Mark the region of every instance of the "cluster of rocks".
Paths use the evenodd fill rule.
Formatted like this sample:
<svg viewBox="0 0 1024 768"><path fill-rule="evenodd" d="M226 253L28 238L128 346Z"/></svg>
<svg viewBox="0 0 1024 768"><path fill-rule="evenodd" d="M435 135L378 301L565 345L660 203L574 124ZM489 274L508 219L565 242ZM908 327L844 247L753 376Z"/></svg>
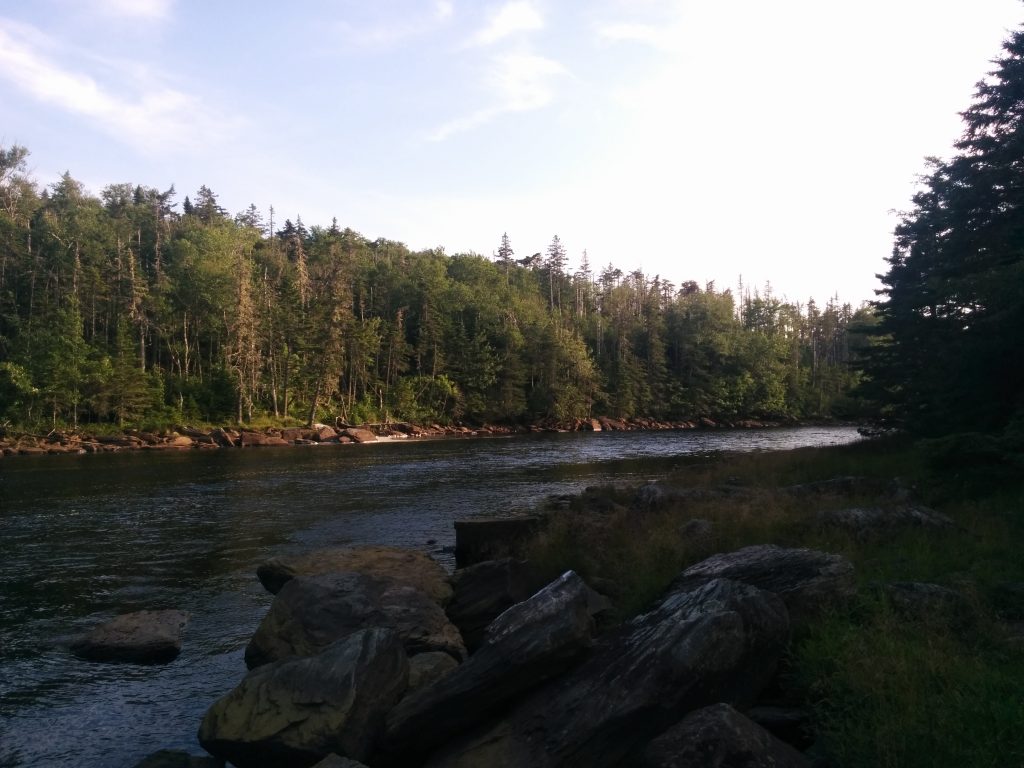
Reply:
<svg viewBox="0 0 1024 768"><path fill-rule="evenodd" d="M530 425L486 425L472 428L464 425L419 425L403 422L354 426L339 422L333 426L322 424L306 427L260 429L221 427L205 430L182 426L156 432L130 429L118 434L91 434L87 432L54 430L45 435L22 434L0 437L0 456L56 454L77 454L140 450L174 451L178 450L358 443L372 442L383 439L492 436L544 432L670 430L728 428L764 428L778 426L778 423L752 420L717 422L705 417L692 421L664 421L647 418L619 419L600 417L590 419L552 420Z"/></svg>
<svg viewBox="0 0 1024 768"><path fill-rule="evenodd" d="M719 555L684 570L652 610L604 633L595 633L595 619L611 605L572 570L545 584L528 562L511 558L475 562L448 576L428 555L380 546L324 551L265 563L256 574L275 599L244 653L249 672L235 688L208 708L199 730L199 743L214 757L210 763L184 753L158 752L140 766L205 766L227 761L237 766L428 766L432 768L584 766L807 766L805 733L796 743L785 727L808 719L765 700L794 628L854 593L853 568L841 557L820 552L765 546Z"/></svg>

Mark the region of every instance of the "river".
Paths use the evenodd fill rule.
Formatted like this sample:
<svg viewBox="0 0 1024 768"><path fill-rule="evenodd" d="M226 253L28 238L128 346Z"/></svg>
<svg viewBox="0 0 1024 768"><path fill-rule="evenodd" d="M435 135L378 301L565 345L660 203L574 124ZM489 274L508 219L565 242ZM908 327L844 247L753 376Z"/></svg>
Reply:
<svg viewBox="0 0 1024 768"><path fill-rule="evenodd" d="M805 427L767 430L548 434L509 438L385 442L361 445L171 453L132 453L4 458L0 467L0 767L128 768L157 749L172 748L201 754L195 734L205 709L244 676L243 648L272 600L255 579L255 568L268 557L339 544L388 544L420 548L451 568L455 518L530 510L551 494L573 493L596 483L636 481L662 476L684 461L722 451L770 450L851 442L859 438L853 428ZM181 655L171 664L147 667L79 661L66 650L67 639L121 612L175 607L192 613Z"/></svg>

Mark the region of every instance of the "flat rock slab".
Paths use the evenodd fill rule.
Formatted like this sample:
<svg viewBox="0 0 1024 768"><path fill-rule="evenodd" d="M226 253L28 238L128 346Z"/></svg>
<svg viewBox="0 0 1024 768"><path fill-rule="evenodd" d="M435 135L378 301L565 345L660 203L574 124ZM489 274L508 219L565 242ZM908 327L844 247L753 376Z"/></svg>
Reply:
<svg viewBox="0 0 1024 768"><path fill-rule="evenodd" d="M434 684L408 695L388 716L387 741L389 748L404 755L404 763L414 764L432 749L505 709L513 699L566 669L590 644L592 623L588 609L588 588L575 572L569 571L525 601L510 608L493 621L487 629L483 644L469 660Z"/></svg>
<svg viewBox="0 0 1024 768"><path fill-rule="evenodd" d="M955 528L955 522L949 517L927 507L910 505L890 508L874 507L862 507L820 511L817 516L818 522L823 526L843 529L862 536L867 535L886 533L898 528L916 528L949 529Z"/></svg>
<svg viewBox="0 0 1024 768"><path fill-rule="evenodd" d="M453 591L443 567L428 555L416 550L378 546L362 546L316 550L292 557L273 558L257 568L257 576L265 588L275 595L288 581L297 576L308 576L338 572L356 572L420 590L440 605L446 605L452 597Z"/></svg>
<svg viewBox="0 0 1024 768"><path fill-rule="evenodd" d="M446 605L446 612L450 619L459 629L469 650L474 651L483 640L485 628L503 612L517 603L524 601L545 585L527 561L505 558L481 562L456 571L449 579L454 593L452 600Z"/></svg>
<svg viewBox="0 0 1024 768"><path fill-rule="evenodd" d="M245 661L250 668L294 656L309 656L319 653L332 643L357 631L371 627L385 627L395 630L402 639L410 655L431 651L444 651L460 662L467 655L457 628L449 621L442 608L425 594L416 589L358 573L344 572L296 577L286 583L276 597L245 651Z"/></svg>
<svg viewBox="0 0 1024 768"><path fill-rule="evenodd" d="M276 768L280 766L310 766L333 754L363 761L372 753L384 724L385 715L405 691L408 677L408 662L400 636L388 629L365 629L334 644L316 656L270 664L249 673L235 689L212 705L202 721L198 735L201 746L212 754L241 768Z"/></svg>
<svg viewBox="0 0 1024 768"><path fill-rule="evenodd" d="M810 763L805 756L726 704L716 704L690 713L675 726L651 742L644 754L644 768L707 768L711 766L726 766L730 768L810 768Z"/></svg>
<svg viewBox="0 0 1024 768"><path fill-rule="evenodd" d="M168 663L179 655L182 646L184 630L189 618L189 613L176 610L165 610L151 611L145 610L118 616L112 620L95 628L72 643L71 649L74 654L89 661L125 662L145 664Z"/></svg>
<svg viewBox="0 0 1024 768"><path fill-rule="evenodd" d="M855 594L856 586L853 565L842 556L804 548L784 548L773 545L754 545L733 552L714 555L686 569L673 583L673 589L689 589L719 578L735 580L778 594L786 604L793 625L804 625L828 607L844 602Z"/></svg>

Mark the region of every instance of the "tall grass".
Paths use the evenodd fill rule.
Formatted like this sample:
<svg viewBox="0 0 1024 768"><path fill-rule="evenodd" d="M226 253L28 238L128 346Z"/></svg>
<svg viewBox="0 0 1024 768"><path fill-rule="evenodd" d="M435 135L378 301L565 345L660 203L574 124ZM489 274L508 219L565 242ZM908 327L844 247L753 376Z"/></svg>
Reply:
<svg viewBox="0 0 1024 768"><path fill-rule="evenodd" d="M712 554L760 543L810 547L843 554L855 564L861 595L852 605L816 623L792 643L785 687L811 709L818 739L814 749L834 766L853 767L1024 766L1024 628L997 614L992 592L1001 582L1024 582L1024 490L1019 480L979 490L977 484L930 473L927 456L907 441L872 441L844 447L732 456L685 467L666 482L687 492L681 500L652 509L636 504L632 489L594 488L558 517L531 549L530 558L551 573L571 567L590 579L604 579L616 585L619 619L647 609L683 568ZM830 508L894 504L893 498L866 490L852 496L792 494L785 487L843 476L873 477L880 488L896 477L916 502L925 503L954 518L955 529L914 529L859 537L818 524L817 512ZM939 613L909 618L896 612L879 585L897 580L938 583L959 593L968 616ZM687 538L683 526L695 517L711 522L710 534Z"/></svg>

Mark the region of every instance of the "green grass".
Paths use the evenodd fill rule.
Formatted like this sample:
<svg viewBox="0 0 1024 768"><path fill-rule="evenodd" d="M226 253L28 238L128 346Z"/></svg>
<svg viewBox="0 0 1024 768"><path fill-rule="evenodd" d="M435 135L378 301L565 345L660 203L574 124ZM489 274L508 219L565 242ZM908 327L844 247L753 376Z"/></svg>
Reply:
<svg viewBox="0 0 1024 768"><path fill-rule="evenodd" d="M971 471L935 474L927 453L907 441L887 440L834 448L731 456L686 467L667 481L684 488L714 489L726 484L743 490L729 497L690 499L653 512L630 507L632 491L609 488L577 498L570 510L558 516L530 550L529 557L552 574L571 566L587 578L605 578L618 585L617 618L622 619L649 608L681 569L713 553L761 543L811 547L842 554L854 562L861 593L855 603L813 625L792 643L785 685L812 709L818 740L815 750L839 767L1024 766L1024 637L996 613L992 590L1003 581L1024 582L1024 487L1019 479L999 484L972 482ZM885 503L870 492L852 497L795 497L778 489L789 485L852 475L887 481L899 476L901 485L913 488L913 500L951 516L958 526L952 530L910 529L893 534L859 537L823 528L815 519L820 509ZM949 587L963 596L971 617L936 615L911 620L895 614L878 585L890 581L926 581ZM687 540L679 528L694 517L712 521L711 536Z"/></svg>

